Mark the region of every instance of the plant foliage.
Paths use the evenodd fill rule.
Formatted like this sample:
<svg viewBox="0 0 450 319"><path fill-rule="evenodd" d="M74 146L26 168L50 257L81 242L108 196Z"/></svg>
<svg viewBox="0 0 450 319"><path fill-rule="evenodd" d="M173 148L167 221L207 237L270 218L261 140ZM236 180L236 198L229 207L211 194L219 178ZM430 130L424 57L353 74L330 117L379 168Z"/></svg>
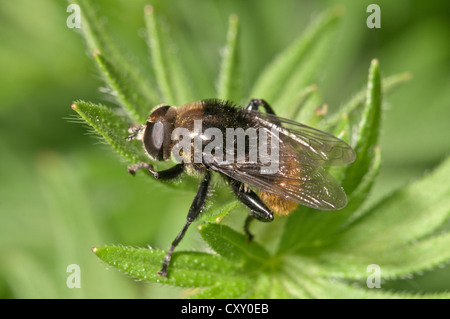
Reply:
<svg viewBox="0 0 450 319"><path fill-rule="evenodd" d="M175 251L167 279L156 275L166 252L162 250L112 246L93 248L94 253L103 261L138 279L184 287L197 288L191 298L371 298L450 297L449 293L416 295L367 288L368 265L379 265L381 279L386 280L402 277L433 268L450 260L450 234L435 232L447 219L450 212L450 185L447 180L450 173L450 159L446 160L433 172L369 207L365 203L380 169L381 153L378 143L381 125L383 95L410 78L407 72L382 79L378 60L374 59L370 65L366 90L358 93L336 113L330 116L317 107L317 87L305 82L311 72L305 66L319 64L319 52L341 16L341 8L333 8L323 14L297 39L265 67L247 97L242 87L239 48L239 18L235 15L230 16L228 33L217 83L217 97L239 101L254 97L270 100L278 112L335 134L351 143L357 153L357 159L352 165L330 169L331 173L343 184L349 199L348 206L338 212L319 212L302 206L288 217L279 235L275 249L268 249L256 241L249 244L243 233L221 223L221 217L240 205L234 200L221 207L212 206L199 227L200 235L214 252L191 252ZM107 84L122 107L119 111L92 102L76 101L72 107L106 142L130 164L147 160L140 146L125 141L130 122L143 122L147 111L144 107L165 102L176 106L193 100L193 91L185 73L179 56L171 49L171 37L160 26L152 6L145 7L144 14L149 47L155 77L145 77L102 27L88 1L70 1L79 4L83 15L82 29L87 45ZM158 90L152 89L152 83L156 83Z"/></svg>

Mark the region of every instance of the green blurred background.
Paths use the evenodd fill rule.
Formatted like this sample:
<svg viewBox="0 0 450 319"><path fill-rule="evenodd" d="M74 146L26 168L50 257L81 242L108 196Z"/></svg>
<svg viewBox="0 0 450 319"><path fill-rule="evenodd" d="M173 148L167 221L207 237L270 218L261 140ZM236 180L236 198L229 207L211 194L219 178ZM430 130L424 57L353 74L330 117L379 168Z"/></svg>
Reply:
<svg viewBox="0 0 450 319"><path fill-rule="evenodd" d="M107 267L92 254L91 247L109 244L119 244L166 249L182 225L195 192L176 192L162 185L151 183L142 176L133 178L126 172L126 165L110 148L88 134L86 127L68 120L74 114L69 105L79 99L112 105L113 99L98 89L104 85L80 35L66 26L66 1L20 1L0 1L0 155L0 298L145 298L183 297L185 290L137 282ZM241 22L242 65L247 89L267 62L301 33L314 17L324 10L338 3L345 7L345 14L338 26L334 44L316 81L325 103L334 111L365 86L370 59L378 58L384 76L406 71L412 72L413 79L386 98L381 142L383 168L370 200L375 200L431 170L450 152L450 21L449 6L446 1L260 1L151 1L158 15L167 22L189 74L198 89L198 99L213 97L220 58L220 50L224 45L229 13L237 13ZM143 36L143 8L148 1L95 1L108 29L118 41L148 67L148 51ZM406 280L386 283L386 287L414 291L444 291L450 279L450 266ZM367 7L372 2L381 6L381 29L370 29L366 27ZM69 264L79 264L81 271L81 288L69 289L66 284ZM179 249L197 249L205 247L194 228L182 243Z"/></svg>

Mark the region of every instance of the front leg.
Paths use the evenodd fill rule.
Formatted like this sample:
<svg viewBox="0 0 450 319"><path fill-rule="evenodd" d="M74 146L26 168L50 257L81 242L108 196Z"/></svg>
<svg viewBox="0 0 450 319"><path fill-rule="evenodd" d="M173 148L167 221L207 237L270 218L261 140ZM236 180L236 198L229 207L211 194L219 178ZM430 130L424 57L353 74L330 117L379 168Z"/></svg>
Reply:
<svg viewBox="0 0 450 319"><path fill-rule="evenodd" d="M161 276L167 277L167 273L169 264L174 250L184 236L191 223L197 219L201 212L204 206L207 197L209 185L210 185L211 173L207 172L203 180L199 183L198 191L192 203L189 211L187 217L186 222L182 229L173 242L171 246L164 259L161 270L157 274Z"/></svg>
<svg viewBox="0 0 450 319"><path fill-rule="evenodd" d="M154 170L152 164L141 162L127 168L129 173L134 176L136 172L137 171L141 169L146 169L151 175L157 179L164 180L168 180L173 179L180 175L183 171L184 167L184 164L178 164L168 169L164 170L158 172Z"/></svg>

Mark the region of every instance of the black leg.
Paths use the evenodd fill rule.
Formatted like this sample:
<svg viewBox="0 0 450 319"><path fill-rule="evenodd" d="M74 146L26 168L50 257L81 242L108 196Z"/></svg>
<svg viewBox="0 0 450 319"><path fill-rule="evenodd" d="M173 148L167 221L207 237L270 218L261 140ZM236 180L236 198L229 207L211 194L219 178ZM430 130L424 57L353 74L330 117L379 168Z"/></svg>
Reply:
<svg viewBox="0 0 450 319"><path fill-rule="evenodd" d="M249 226L251 221L256 218L260 221L269 222L273 220L273 213L262 201L257 195L257 194L250 190L245 190L242 183L238 182L234 180L230 180L231 185L234 192L237 198L251 211L248 216L245 222L244 226L244 230L250 242L252 240L253 236L249 230Z"/></svg>
<svg viewBox="0 0 450 319"><path fill-rule="evenodd" d="M169 180L174 178L178 176L182 173L184 168L183 164L178 164L166 170L156 172L151 164L142 162L141 162L129 167L128 168L128 172L134 176L137 170L144 169L145 169L157 179L164 180Z"/></svg>
<svg viewBox="0 0 450 319"><path fill-rule="evenodd" d="M254 235L250 232L249 227L250 227L250 223L256 218L252 216L251 213L247 216L247 217L244 224L244 232L246 235L248 239L248 242L251 242L253 239Z"/></svg>
<svg viewBox="0 0 450 319"><path fill-rule="evenodd" d="M261 99L251 99L249 103L246 108L247 110L258 111L260 106L262 106L266 112L267 113L274 115L275 115L275 113L268 103L265 100Z"/></svg>
<svg viewBox="0 0 450 319"><path fill-rule="evenodd" d="M207 197L209 185L210 183L211 173L207 171L206 175L199 185L198 191L191 205L187 218L186 222L181 231L172 243L172 244L164 259L161 270L157 274L161 276L167 277L167 273L169 264L174 250L184 236L191 223L199 216L205 203Z"/></svg>
<svg viewBox="0 0 450 319"><path fill-rule="evenodd" d="M271 118L271 122L279 126L282 126L280 121L276 118L276 115L274 111L271 107L265 100L261 99L251 99L249 103L246 108L246 110L251 111L259 111L259 106L263 107L266 113L274 116Z"/></svg>

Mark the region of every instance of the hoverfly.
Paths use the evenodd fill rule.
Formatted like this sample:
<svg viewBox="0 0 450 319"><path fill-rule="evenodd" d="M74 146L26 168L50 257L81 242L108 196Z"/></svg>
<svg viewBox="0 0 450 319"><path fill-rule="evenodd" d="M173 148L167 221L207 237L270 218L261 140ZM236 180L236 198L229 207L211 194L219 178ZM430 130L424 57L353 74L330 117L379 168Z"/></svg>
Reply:
<svg viewBox="0 0 450 319"><path fill-rule="evenodd" d="M299 204L321 210L337 210L343 208L347 202L345 191L323 166L345 165L353 162L356 156L354 151L347 143L332 135L285 118L277 117L268 103L261 99L252 99L245 108L239 107L228 101L213 99L194 102L180 106L159 105L152 110L145 124L130 128L131 135L126 140L138 139L142 141L144 149L151 159L158 161L165 161L175 156L179 163L171 168L156 172L151 164L142 162L127 168L133 176L140 169L148 170L156 179L171 180L185 172L201 178L197 193L188 212L186 223L173 242L166 255L158 275L167 276L168 267L174 250L183 237L191 223L196 220L204 207L210 185L212 171L221 174L231 187L234 194L250 211L243 228L250 241L253 236L249 230L250 222L255 219L265 222L273 221L274 215L286 215L293 211ZM189 134L179 134L179 129L182 129ZM179 148L183 140L185 148ZM220 137L225 137L226 141L220 141ZM264 113L259 111L260 106L264 109Z"/></svg>

